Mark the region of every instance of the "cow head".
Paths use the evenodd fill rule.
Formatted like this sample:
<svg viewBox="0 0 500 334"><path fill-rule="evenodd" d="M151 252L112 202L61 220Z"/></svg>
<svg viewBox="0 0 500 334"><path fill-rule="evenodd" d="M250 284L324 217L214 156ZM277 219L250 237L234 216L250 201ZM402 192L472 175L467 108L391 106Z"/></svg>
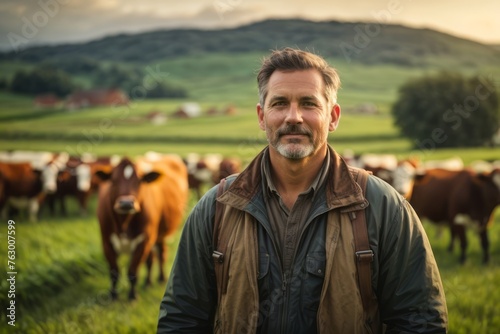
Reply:
<svg viewBox="0 0 500 334"><path fill-rule="evenodd" d="M500 191L500 168L495 168L490 174L494 183Z"/></svg>
<svg viewBox="0 0 500 334"><path fill-rule="evenodd" d="M91 186L91 166L85 163L82 163L75 168L75 172L77 180L77 186L78 190L84 192L90 190Z"/></svg>
<svg viewBox="0 0 500 334"><path fill-rule="evenodd" d="M123 158L119 164L113 168L111 172L107 172L102 170L97 171L96 175L103 180L108 180L111 182L110 187L110 195L114 211L119 214L133 214L141 211L139 195L141 183L151 183L158 179L161 174L155 171L151 171L143 174L139 171L136 165L127 158Z"/></svg>
<svg viewBox="0 0 500 334"><path fill-rule="evenodd" d="M51 157L51 161L47 161L46 157L41 157L38 159L31 161L31 165L34 171L40 173L41 180L42 184L42 190L44 193L51 194L55 193L57 189L57 184L59 172L64 169L69 158L69 155L64 152Z"/></svg>
<svg viewBox="0 0 500 334"><path fill-rule="evenodd" d="M43 167L40 172L41 172L41 177L43 188L43 192L47 193L48 194L52 194L56 192L57 188L57 180L59 172L59 170L57 166L51 163L49 163L49 164Z"/></svg>
<svg viewBox="0 0 500 334"><path fill-rule="evenodd" d="M500 205L500 168L497 168L489 172L478 173L477 175L480 181L481 181L487 185L489 185L488 193L485 198L491 199L495 204L493 205ZM483 186L483 191L485 188Z"/></svg>
<svg viewBox="0 0 500 334"><path fill-rule="evenodd" d="M392 185L399 193L407 198L411 195L412 187L413 189L414 178L417 173L417 169L415 167L412 163L405 161L401 161L398 165L394 170L393 175Z"/></svg>

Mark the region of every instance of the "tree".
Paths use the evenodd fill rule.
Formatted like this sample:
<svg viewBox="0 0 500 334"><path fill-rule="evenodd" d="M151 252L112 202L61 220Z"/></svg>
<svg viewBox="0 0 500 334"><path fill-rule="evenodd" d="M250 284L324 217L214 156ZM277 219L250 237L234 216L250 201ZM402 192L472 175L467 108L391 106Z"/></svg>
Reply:
<svg viewBox="0 0 500 334"><path fill-rule="evenodd" d="M165 83L157 83L153 88L148 91L147 96L149 98L183 98L188 97L187 90L182 87L177 87L170 84Z"/></svg>
<svg viewBox="0 0 500 334"><path fill-rule="evenodd" d="M95 87L107 89L114 88L119 88L129 93L133 88L141 85L142 79L138 70L128 68L128 69L115 65L113 65L108 68L100 67L95 73L93 80Z"/></svg>
<svg viewBox="0 0 500 334"><path fill-rule="evenodd" d="M4 90L8 89L8 85L7 80L3 79L0 79L0 90Z"/></svg>
<svg viewBox="0 0 500 334"><path fill-rule="evenodd" d="M443 72L436 75L412 80L400 87L398 97L392 108L395 125L400 128L402 135L414 141L416 147L430 149L448 147L466 147L486 145L500 128L500 114L498 94L491 79L479 76L467 78L457 73Z"/></svg>
<svg viewBox="0 0 500 334"><path fill-rule="evenodd" d="M63 97L71 92L75 87L70 78L66 73L47 67L39 67L30 72L26 72L22 70L16 72L10 85L10 90L15 93L28 94L34 95L35 94L52 93L58 96Z"/></svg>

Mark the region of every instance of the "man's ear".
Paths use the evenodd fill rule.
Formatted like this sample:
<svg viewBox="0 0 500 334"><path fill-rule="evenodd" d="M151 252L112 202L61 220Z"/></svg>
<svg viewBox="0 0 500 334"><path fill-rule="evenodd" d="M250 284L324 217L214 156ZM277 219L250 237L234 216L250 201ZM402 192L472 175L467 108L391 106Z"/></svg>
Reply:
<svg viewBox="0 0 500 334"><path fill-rule="evenodd" d="M258 118L259 126L261 130L265 131L265 127L264 114L263 108L261 106L259 102L256 107Z"/></svg>
<svg viewBox="0 0 500 334"><path fill-rule="evenodd" d="M341 109L339 104L335 103L332 107L330 111L331 121L330 119L329 130L331 131L335 131L337 128L340 120L341 114Z"/></svg>

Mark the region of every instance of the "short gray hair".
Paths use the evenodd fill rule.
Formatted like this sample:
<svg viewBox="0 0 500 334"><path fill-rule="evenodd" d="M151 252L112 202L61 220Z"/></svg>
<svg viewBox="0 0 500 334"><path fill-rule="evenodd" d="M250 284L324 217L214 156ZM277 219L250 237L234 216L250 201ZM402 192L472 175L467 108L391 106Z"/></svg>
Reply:
<svg viewBox="0 0 500 334"><path fill-rule="evenodd" d="M336 103L337 97L337 92L340 87L340 79L336 70L327 63L325 59L318 55L302 50L288 47L280 50L274 50L268 57L264 58L261 68L258 73L257 78L259 93L259 103L263 109L268 90L268 83L271 76L276 70L287 71L316 69L321 74L325 85L324 95L328 102Z"/></svg>

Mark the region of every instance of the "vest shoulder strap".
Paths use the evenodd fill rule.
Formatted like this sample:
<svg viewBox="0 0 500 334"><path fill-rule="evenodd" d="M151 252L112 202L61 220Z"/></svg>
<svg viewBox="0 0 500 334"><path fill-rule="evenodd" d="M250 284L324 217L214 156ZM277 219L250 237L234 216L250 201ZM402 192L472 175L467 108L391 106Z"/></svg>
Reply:
<svg viewBox="0 0 500 334"><path fill-rule="evenodd" d="M360 210L348 213L351 220L355 245L356 263L358 275L358 283L364 311L366 325L370 328L373 333L379 332L378 326L380 321L371 317L376 315L375 311L378 306L377 301L374 297L371 281L371 264L374 258L374 254L370 247L369 242L368 230L366 223L366 208L369 203L365 203ZM353 176L360 187L365 198L366 196L366 187L369 175L372 173L360 168L349 167Z"/></svg>
<svg viewBox="0 0 500 334"><path fill-rule="evenodd" d="M224 280L224 268L225 270L224 256L230 236L221 236L220 232L221 228L221 223L223 219L224 210L225 206L223 204L216 200L215 205L215 213L213 229L213 236L212 240L213 246L213 251L212 255L214 262L215 273L217 285L218 300L220 304L225 284ZM218 186L216 198L220 197L226 189L226 178L222 178Z"/></svg>
<svg viewBox="0 0 500 334"><path fill-rule="evenodd" d="M371 264L373 261L374 254L370 247L365 213L366 205L362 205L362 209L354 212L350 212L350 216L353 229L353 234L355 245L356 263L358 271L358 282L364 309L366 310L370 307L372 298L371 271ZM369 174L370 173L363 169L357 169L356 177L356 181L361 188L364 196L366 192L366 186Z"/></svg>

